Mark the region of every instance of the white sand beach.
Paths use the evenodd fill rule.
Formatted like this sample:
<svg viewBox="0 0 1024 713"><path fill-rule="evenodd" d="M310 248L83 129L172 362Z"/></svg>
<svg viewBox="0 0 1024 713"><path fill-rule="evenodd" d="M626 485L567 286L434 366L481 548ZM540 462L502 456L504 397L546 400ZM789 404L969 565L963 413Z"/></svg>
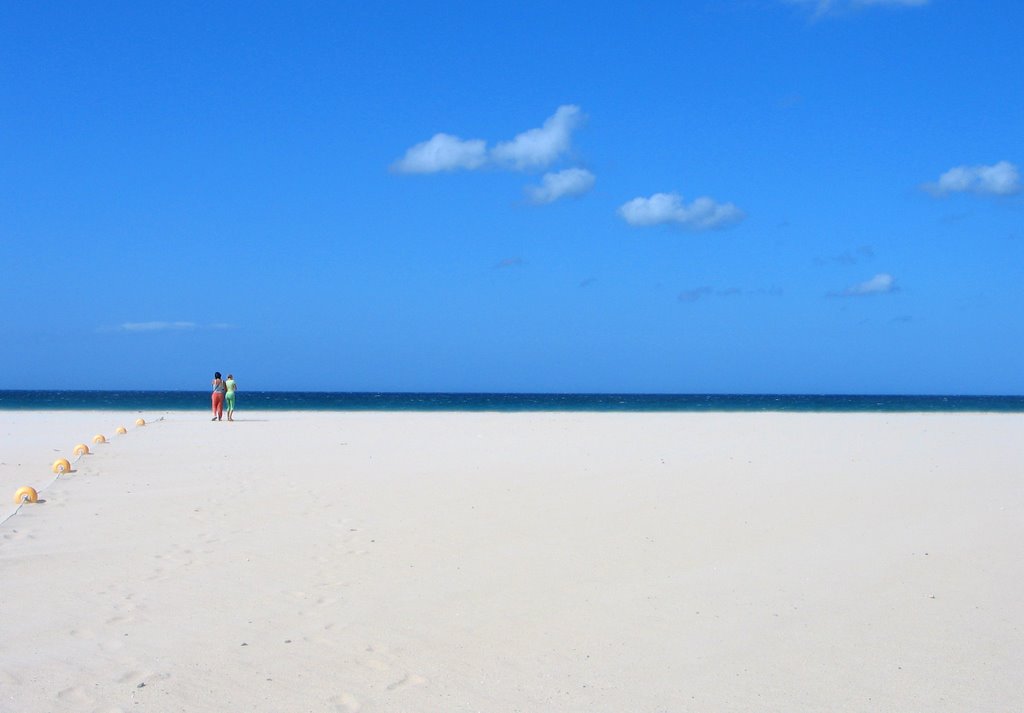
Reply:
<svg viewBox="0 0 1024 713"><path fill-rule="evenodd" d="M587 711L780 711L1024 711L1024 477L1024 416L984 414L239 413L236 423L211 423L206 413L77 412L0 412L0 519L12 511L14 490L48 483L51 463L83 441L95 450L0 528L0 711ZM136 428L136 416L165 420ZM112 442L93 447L97 432Z"/></svg>

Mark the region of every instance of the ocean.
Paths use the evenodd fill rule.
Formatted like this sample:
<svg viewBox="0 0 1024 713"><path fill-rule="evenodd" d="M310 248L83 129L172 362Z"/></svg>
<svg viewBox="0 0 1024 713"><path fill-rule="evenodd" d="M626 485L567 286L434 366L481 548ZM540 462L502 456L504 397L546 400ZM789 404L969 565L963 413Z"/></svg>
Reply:
<svg viewBox="0 0 1024 713"><path fill-rule="evenodd" d="M245 391L238 394L237 410L342 411L381 411L546 412L559 411L592 412L923 412L1024 412L1024 396L848 395L646 394L593 394L322 392ZM176 391L74 391L0 390L0 410L56 410L167 411L174 410L201 411L210 409L210 392Z"/></svg>

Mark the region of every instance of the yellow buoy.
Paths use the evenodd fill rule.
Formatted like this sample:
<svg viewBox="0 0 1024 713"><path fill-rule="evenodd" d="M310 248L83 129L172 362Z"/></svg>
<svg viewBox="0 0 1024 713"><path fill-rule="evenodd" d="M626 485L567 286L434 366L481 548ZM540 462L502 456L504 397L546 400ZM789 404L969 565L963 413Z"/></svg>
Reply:
<svg viewBox="0 0 1024 713"><path fill-rule="evenodd" d="M20 488L15 492L14 501L16 504L20 504L24 502L30 502L34 503L38 501L38 496L37 492L33 487L25 486Z"/></svg>
<svg viewBox="0 0 1024 713"><path fill-rule="evenodd" d="M118 434L125 434L127 433L127 429L123 426L119 426L116 430L117 435Z"/></svg>
<svg viewBox="0 0 1024 713"><path fill-rule="evenodd" d="M93 443L98 444L106 443L106 439L104 435L100 434L97 434L93 439Z"/></svg>
<svg viewBox="0 0 1024 713"><path fill-rule="evenodd" d="M88 446L85 444L77 444L73 450L73 454L77 456L80 455L89 454L90 451Z"/></svg>
<svg viewBox="0 0 1024 713"><path fill-rule="evenodd" d="M146 421L142 418L138 418L135 422L136 426L144 426Z"/></svg>
<svg viewBox="0 0 1024 713"><path fill-rule="evenodd" d="M52 468L52 472L57 473L67 473L71 471L71 463L66 459L62 458L54 461Z"/></svg>

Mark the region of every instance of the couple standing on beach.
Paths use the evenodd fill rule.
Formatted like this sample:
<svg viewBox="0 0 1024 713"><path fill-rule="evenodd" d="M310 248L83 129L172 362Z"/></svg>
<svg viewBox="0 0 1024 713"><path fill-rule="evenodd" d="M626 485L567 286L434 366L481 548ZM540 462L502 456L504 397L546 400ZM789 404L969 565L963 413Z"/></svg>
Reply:
<svg viewBox="0 0 1024 713"><path fill-rule="evenodd" d="M228 374L227 379L223 380L220 372L215 372L212 384L213 388L212 399L212 406L214 416L212 420L217 421L222 420L226 400L227 418L228 421L233 421L233 417L235 402L236 384L231 374Z"/></svg>

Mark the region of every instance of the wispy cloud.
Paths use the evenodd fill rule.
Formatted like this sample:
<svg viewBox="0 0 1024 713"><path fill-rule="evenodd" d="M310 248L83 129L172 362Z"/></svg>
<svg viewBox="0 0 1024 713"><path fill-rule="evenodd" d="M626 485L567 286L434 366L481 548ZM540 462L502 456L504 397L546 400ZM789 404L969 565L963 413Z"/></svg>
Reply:
<svg viewBox="0 0 1024 713"><path fill-rule="evenodd" d="M583 115L579 107L574 105L563 105L538 128L531 129L519 134L510 141L500 143L492 149L491 156L498 163L519 170L527 170L547 167L570 149L572 132L582 123Z"/></svg>
<svg viewBox="0 0 1024 713"><path fill-rule="evenodd" d="M493 266L497 269L503 269L516 267L520 267L524 265L524 260L519 257L508 257L500 260Z"/></svg>
<svg viewBox="0 0 1024 713"><path fill-rule="evenodd" d="M826 15L875 6L904 7L918 7L928 5L931 0L785 0L788 4L804 6L812 8L815 17L822 17Z"/></svg>
<svg viewBox="0 0 1024 713"><path fill-rule="evenodd" d="M487 154L484 141L479 139L463 140L458 137L443 133L437 133L430 140L417 144L409 149L403 157L392 164L392 170L401 173L432 173L462 169L472 170L483 166L486 162Z"/></svg>
<svg viewBox="0 0 1024 713"><path fill-rule="evenodd" d="M713 294L713 289L709 286L701 286L701 287L686 289L681 291L678 296L679 301L686 302L695 302L706 296Z"/></svg>
<svg viewBox="0 0 1024 713"><path fill-rule="evenodd" d="M147 321L145 322L125 322L115 326L100 327L97 331L104 332L148 333L159 332L182 332L202 330L224 330L233 329L234 325L223 323L217 323L202 325L188 321Z"/></svg>
<svg viewBox="0 0 1024 713"><path fill-rule="evenodd" d="M195 323L182 321L173 322L159 321L151 321L149 322L130 322L122 323L119 327L121 331L134 332L171 331L194 330L197 326Z"/></svg>
<svg viewBox="0 0 1024 713"><path fill-rule="evenodd" d="M886 273L879 273L868 280L849 287L842 291L837 293L830 293L834 296L841 296L850 297L863 296L892 293L899 290L894 277L890 274Z"/></svg>
<svg viewBox="0 0 1024 713"><path fill-rule="evenodd" d="M743 212L732 203L720 203L708 197L700 197L687 205L678 193L656 193L648 198L640 197L635 198L622 205L618 210L621 217L628 223L635 226L649 226L665 224L675 224L694 230L704 230L723 227L740 221L745 217Z"/></svg>
<svg viewBox="0 0 1024 713"><path fill-rule="evenodd" d="M866 245L842 253L831 257L819 257L814 260L815 264L820 265L832 264L833 263L846 266L852 266L864 261L872 260L875 254L872 247Z"/></svg>
<svg viewBox="0 0 1024 713"><path fill-rule="evenodd" d="M742 289L738 287L715 288L708 286L701 286L696 288L684 289L678 295L679 301L692 303L709 297L726 297L759 296L780 297L784 294L783 290L777 287L750 289Z"/></svg>
<svg viewBox="0 0 1024 713"><path fill-rule="evenodd" d="M572 133L581 125L584 117L580 107L573 105L561 105L541 126L520 133L511 140L500 142L489 150L484 139L464 139L445 133L437 133L430 139L408 149L403 157L392 163L391 169L399 173L432 173L462 169L473 170L490 166L519 171L540 170L549 166L568 152L571 146Z"/></svg>
<svg viewBox="0 0 1024 713"><path fill-rule="evenodd" d="M535 204L547 204L567 196L578 196L587 192L595 185L596 177L590 171L580 168L571 168L560 171L546 174L542 177L540 186L527 186L525 190L531 202Z"/></svg>
<svg viewBox="0 0 1024 713"><path fill-rule="evenodd" d="M858 6L880 6L884 5L895 6L923 6L928 4L931 0L851 0L851 4Z"/></svg>
<svg viewBox="0 0 1024 713"><path fill-rule="evenodd" d="M943 173L936 182L924 184L923 188L935 195L942 196L952 193L965 192L1005 196L1015 194L1021 190L1020 176L1017 167L1008 161L1003 160L991 165L956 166Z"/></svg>

